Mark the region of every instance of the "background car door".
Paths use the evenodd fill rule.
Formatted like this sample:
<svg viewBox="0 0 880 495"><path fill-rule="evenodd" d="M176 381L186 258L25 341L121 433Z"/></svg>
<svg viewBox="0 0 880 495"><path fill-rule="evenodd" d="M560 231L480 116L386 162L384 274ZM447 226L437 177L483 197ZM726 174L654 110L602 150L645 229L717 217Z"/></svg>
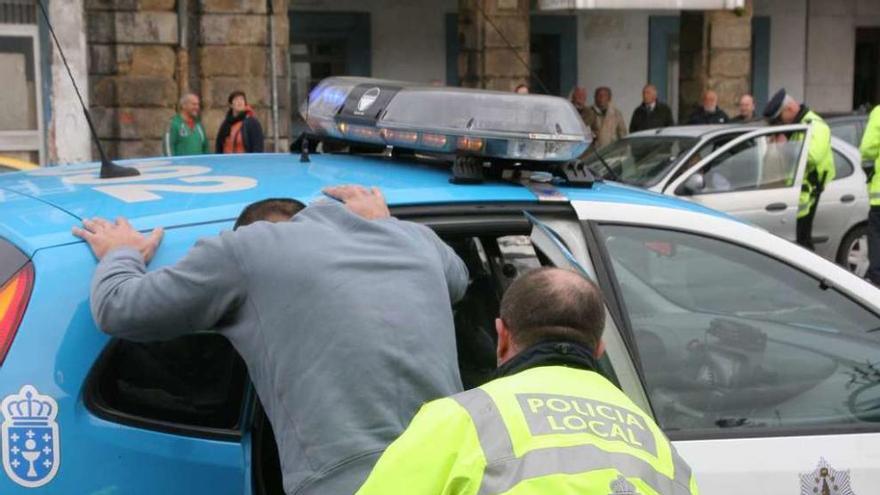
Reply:
<svg viewBox="0 0 880 495"><path fill-rule="evenodd" d="M806 158L805 143L809 142L809 132L806 126L792 125L775 127L751 132L732 140L687 171L683 173L665 189L665 193L684 197L758 225L786 239L795 240L798 200ZM779 136L789 135L793 132L807 132L807 137L802 140L779 139Z"/></svg>
<svg viewBox="0 0 880 495"><path fill-rule="evenodd" d="M826 186L820 198L812 233L814 245L817 253L828 259L836 261L860 276L864 276L867 270L867 226L855 227L865 223L870 208L865 175L860 166L861 160L859 150L837 138L832 138L833 155L836 173L834 180Z"/></svg>
<svg viewBox="0 0 880 495"><path fill-rule="evenodd" d="M579 201L573 205L596 240L600 257L593 262L608 271L610 280L601 285L604 292L620 302L624 323L622 331L634 340L647 395L658 422L694 470L702 493L769 495L774 494L873 493L880 480L880 362L880 291L835 265L773 235L724 218L680 210L638 205L620 205L611 210L593 202Z"/></svg>

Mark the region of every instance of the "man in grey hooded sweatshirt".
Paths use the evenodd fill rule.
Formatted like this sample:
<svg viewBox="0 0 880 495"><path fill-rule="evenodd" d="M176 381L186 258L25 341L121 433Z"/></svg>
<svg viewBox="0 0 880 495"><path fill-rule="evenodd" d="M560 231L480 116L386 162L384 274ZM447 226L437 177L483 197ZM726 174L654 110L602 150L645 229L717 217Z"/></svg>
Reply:
<svg viewBox="0 0 880 495"><path fill-rule="evenodd" d="M73 232L88 243L99 261L91 286L91 309L98 326L109 335L136 341L162 340L197 331L216 331L227 337L242 356L277 438L286 494L353 494L362 483L383 451L404 430L422 403L461 391L451 305L465 294L469 273L460 258L427 227L391 217L380 191L356 186L339 186L324 192L343 202L321 202L305 208L285 223L258 222L199 241L178 264L148 272L146 266L162 240L161 228L144 237L123 220L89 219Z"/></svg>

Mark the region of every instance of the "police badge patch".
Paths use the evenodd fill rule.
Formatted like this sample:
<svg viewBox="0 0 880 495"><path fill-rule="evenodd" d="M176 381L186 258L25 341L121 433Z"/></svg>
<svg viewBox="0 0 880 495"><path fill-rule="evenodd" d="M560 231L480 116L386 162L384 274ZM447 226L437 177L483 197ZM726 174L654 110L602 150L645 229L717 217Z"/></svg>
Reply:
<svg viewBox="0 0 880 495"><path fill-rule="evenodd" d="M57 424L55 420L58 410L56 401L49 396L41 395L32 385L25 385L20 389L19 393L7 396L0 405L4 419L2 426L2 459L5 472L15 483L28 488L40 487L50 482L56 475L60 461L60 443Z"/></svg>
<svg viewBox="0 0 880 495"><path fill-rule="evenodd" d="M801 495L855 495L850 486L850 475L849 470L840 471L833 469L830 465L824 458L820 458L817 468L814 471L800 474L801 484Z"/></svg>
<svg viewBox="0 0 880 495"><path fill-rule="evenodd" d="M612 491L609 495L640 495L635 486L622 476L618 474L618 477L610 483L609 487L610 487Z"/></svg>

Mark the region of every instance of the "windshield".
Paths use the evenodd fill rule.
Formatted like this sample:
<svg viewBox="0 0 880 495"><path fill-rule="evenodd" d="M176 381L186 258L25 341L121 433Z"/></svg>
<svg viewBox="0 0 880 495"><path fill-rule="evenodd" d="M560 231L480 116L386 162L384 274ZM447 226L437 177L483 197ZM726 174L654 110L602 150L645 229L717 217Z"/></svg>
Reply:
<svg viewBox="0 0 880 495"><path fill-rule="evenodd" d="M620 140L601 149L600 152L608 167L604 166L596 153L588 153L584 161L592 172L596 175L609 180L614 180L643 187L648 187L655 184L666 175L679 156L691 148L698 142L698 138L670 136L650 136L648 137L633 137Z"/></svg>

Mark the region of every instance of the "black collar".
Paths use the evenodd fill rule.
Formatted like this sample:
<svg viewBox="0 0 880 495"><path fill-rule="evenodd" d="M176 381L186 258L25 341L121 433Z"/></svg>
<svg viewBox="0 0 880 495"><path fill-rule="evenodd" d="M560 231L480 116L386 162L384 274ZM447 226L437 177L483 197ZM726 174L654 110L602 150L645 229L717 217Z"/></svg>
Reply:
<svg viewBox="0 0 880 495"><path fill-rule="evenodd" d="M598 366L592 350L582 344L566 341L550 341L537 344L520 353L502 365L495 371L494 378L499 378L512 375L533 368L543 366L562 366L591 371L598 371Z"/></svg>
<svg viewBox="0 0 880 495"><path fill-rule="evenodd" d="M795 118L794 122L801 122L804 118L806 114L810 111L809 107L805 104L801 104L800 109L798 113Z"/></svg>

